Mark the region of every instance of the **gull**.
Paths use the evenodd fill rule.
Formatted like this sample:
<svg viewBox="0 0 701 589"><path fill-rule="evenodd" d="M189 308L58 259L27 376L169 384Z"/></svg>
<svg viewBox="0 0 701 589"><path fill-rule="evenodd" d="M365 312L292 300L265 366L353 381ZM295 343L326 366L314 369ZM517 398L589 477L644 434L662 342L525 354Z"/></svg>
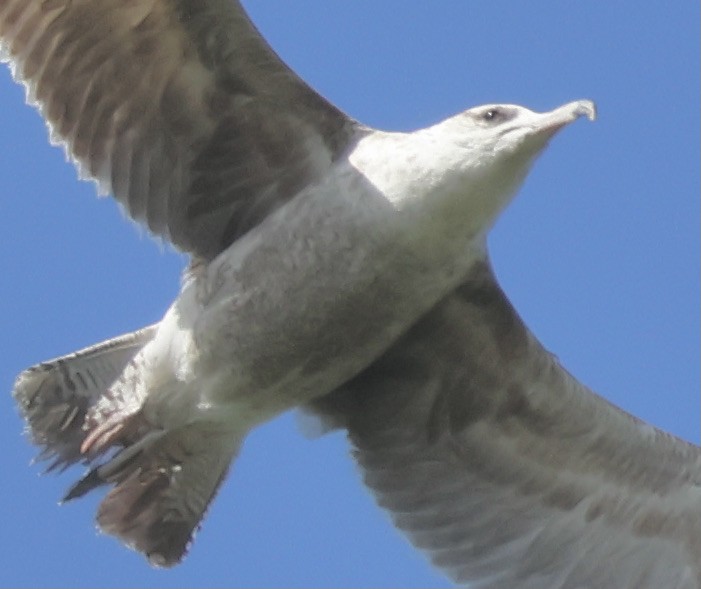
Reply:
<svg viewBox="0 0 701 589"><path fill-rule="evenodd" d="M517 107L491 106L472 110L412 137L375 132L354 123L313 94L275 60L234 3L134 3L93 8L89 3L47 3L47 14L39 14L39 3L8 3L0 13L7 54L52 126L55 140L65 141L85 176L97 178L103 192L113 192L130 215L193 256L192 270L180 297L161 324L34 369L20 377L16 391L36 439L62 464L95 458L115 444L126 449L95 469L68 494L73 497L104 481L118 484L101 508L100 525L148 554L154 564L173 564L205 507L175 504L161 521L156 500L126 522L124 511L149 493L174 498L161 485L183 485L191 456L203 445L201 474L220 474L238 449L238 435L273 414L328 391L368 364L416 319L461 282L476 288L451 295L472 305L495 295L483 245L486 232L555 128L593 109L582 101L541 117ZM455 350L473 350L471 376L508 373L516 359L496 352L487 357L478 328L490 331L489 313L500 311L499 321L511 322L509 310L482 304L471 321L441 322L438 311L449 305L449 298L406 335L372 369L313 408L350 431L364 468L372 475L371 447L379 434L370 424L360 425L347 393L356 389L387 390L402 381L382 369L421 346L426 323L457 327L466 340L455 339ZM464 414L475 400L474 421L484 427L492 413L478 410L484 400L464 386L464 406L451 404L452 388L439 378L459 377L470 363L441 360L437 344L430 363L436 370L414 376L412 391L426 402L407 417L405 434L421 421L428 446L439 451L445 436L469 449L458 434L474 432ZM495 130L530 128L546 133L529 142L516 170L501 159L493 165L512 174L481 178L477 170ZM476 577L467 564L476 549L442 545L436 540L430 548L438 564L450 569L459 581ZM455 536L470 529L443 529L435 522L419 540L415 522L397 519L420 547L427 537ZM408 463L387 444L396 484L427 462ZM508 545L528 573L539 545L522 539ZM423 156L453 157L451 138L476 141L473 148L462 144L461 162L424 162ZM662 555L659 566L675 570L691 544L678 541L671 556ZM446 173L468 163L467 175L441 196ZM391 510L391 487L368 476L368 481ZM121 69L137 54L142 86ZM412 161L410 167L383 160L388 147ZM463 515L487 493L464 493ZM571 564L565 583L582 576L564 549L561 562ZM116 53L109 34L127 39L126 56ZM508 388L515 419L524 408L517 393ZM439 555L449 549L458 554L463 569ZM648 580L675 580L643 571L638 587ZM236 447L216 456L221 436ZM432 345L450 337L449 329L438 329ZM529 373L515 369L517 380L527 389ZM424 499L425 483L417 471L416 492ZM178 545L150 545L166 534ZM312 366L311 374L298 374L301 358ZM461 513L449 501L441 518ZM636 548L638 565L653 548ZM188 499L201 500L206 493L197 487ZM372 422L384 415L381 408L365 416ZM353 318L363 333L347 334ZM343 165L352 167L341 192ZM309 319L317 331L299 333ZM475 465L465 461L463 483ZM496 561L500 546L486 546ZM113 79L124 79L122 97ZM184 389L172 395L173 378ZM328 228L333 232L319 235L309 229ZM310 251L314 257L300 266L296 265ZM693 467L695 454L690 450L686 466ZM408 442L400 433L387 441ZM362 406L363 393L349 397ZM392 308L367 308L378 301ZM449 448L443 463L455 462ZM424 388L442 392L435 400ZM537 515L525 504L524 517ZM154 71L142 70L152 58ZM184 61L168 64L173 54ZM94 29L77 26L87 20ZM206 385L207 394L192 389Z"/></svg>

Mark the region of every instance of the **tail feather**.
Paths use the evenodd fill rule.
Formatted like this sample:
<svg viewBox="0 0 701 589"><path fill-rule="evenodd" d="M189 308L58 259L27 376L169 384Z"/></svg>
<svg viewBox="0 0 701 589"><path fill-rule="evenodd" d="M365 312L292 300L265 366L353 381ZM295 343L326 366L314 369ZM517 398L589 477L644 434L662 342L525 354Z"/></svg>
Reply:
<svg viewBox="0 0 701 589"><path fill-rule="evenodd" d="M28 369L17 378L13 394L27 422L32 441L43 448L38 458L53 461L47 470L67 467L77 462L90 463L94 467L69 489L63 501L77 498L103 485L113 486L100 505L96 522L103 532L115 536L128 546L144 554L153 566L173 566L181 560L240 447L243 438L220 426L200 421L167 429L145 418L137 391L130 390L128 373L139 370L139 351L154 338L157 326L150 326L139 331L119 337Z"/></svg>
<svg viewBox="0 0 701 589"><path fill-rule="evenodd" d="M226 475L230 464L239 450L240 440L228 432L215 432L209 423L197 423L174 430L153 434L143 443L125 448L109 462L91 471L86 478L93 476L85 491L99 484L110 483L115 485L102 502L98 510L97 522L103 532L117 537L128 546L144 554L153 566L168 567L177 564L184 556L209 506Z"/></svg>
<svg viewBox="0 0 701 589"><path fill-rule="evenodd" d="M86 456L81 452L81 447L88 432L84 426L89 410L106 391L140 349L154 337L157 328L156 324L81 350L72 354L33 366L19 375L14 386L13 395L28 426L28 431L33 443L42 447L38 460L52 460L46 471L58 468L65 468L76 462L85 461Z"/></svg>
<svg viewBox="0 0 701 589"><path fill-rule="evenodd" d="M141 459L145 447L164 435L164 430L156 430L145 434L138 442L131 443L124 441L125 447L107 460L91 469L73 485L69 489L61 500L61 504L83 496L101 486L111 484L116 484L120 482L134 469L133 465Z"/></svg>

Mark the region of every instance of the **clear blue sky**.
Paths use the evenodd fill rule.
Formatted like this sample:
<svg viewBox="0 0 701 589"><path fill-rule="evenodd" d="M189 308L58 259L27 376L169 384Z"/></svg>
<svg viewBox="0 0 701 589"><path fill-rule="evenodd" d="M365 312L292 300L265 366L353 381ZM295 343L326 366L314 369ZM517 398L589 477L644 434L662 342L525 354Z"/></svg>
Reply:
<svg viewBox="0 0 701 589"><path fill-rule="evenodd" d="M524 189L494 230L489 244L503 287L531 328L576 376L626 410L689 441L699 442L699 2L632 1L596 2L457 0L443 2L362 0L352 2L248 0L251 15L282 57L324 95L364 123L400 131L425 126L467 107L488 102L515 102L543 111L575 98L593 98L601 114L595 125L579 121L557 138L536 166ZM283 416L252 434L184 564L170 571L152 571L140 557L94 531L92 520L99 495L59 508L55 503L80 470L41 478L28 464L34 452L21 435L22 426L9 395L15 375L25 367L157 320L177 293L183 259L124 220L112 200L96 200L91 183L79 182L60 150L49 146L42 120L24 104L23 93L0 68L0 260L0 390L0 442L3 448L3 500L0 504L1 585L24 586L386 586L423 587L449 584L396 532L362 486L341 434L310 442L299 434L293 414Z"/></svg>

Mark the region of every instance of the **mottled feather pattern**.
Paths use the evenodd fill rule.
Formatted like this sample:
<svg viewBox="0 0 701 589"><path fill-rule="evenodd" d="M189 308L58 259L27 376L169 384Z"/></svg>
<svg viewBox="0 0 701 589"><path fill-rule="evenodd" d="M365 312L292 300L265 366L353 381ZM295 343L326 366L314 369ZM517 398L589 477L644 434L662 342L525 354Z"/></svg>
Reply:
<svg viewBox="0 0 701 589"><path fill-rule="evenodd" d="M166 432L142 419L140 400L121 394L135 389L123 385L133 358L154 336L156 325L27 369L19 376L13 393L28 424L28 432L33 442L43 448L38 459L51 461L47 470L64 469L78 462L94 465L65 495L64 502L79 497L100 486L114 485L100 506L97 519L98 525L104 532L117 535L128 545L145 553L154 566L173 566L183 557L208 506L224 478L238 447L238 440L228 432L222 433L206 424L187 426Z"/></svg>
<svg viewBox="0 0 701 589"><path fill-rule="evenodd" d="M489 589L701 589L701 455L699 448L666 435L611 405L572 378L529 332L496 283L486 252L485 235L528 168L553 134L580 116L596 117L593 102L581 100L541 114L511 104L476 107L414 134L387 134L359 125L308 87L273 52L235 0L0 0L0 55L48 122L52 142L62 145L84 178L94 180L103 194L112 193L130 217L191 255L191 271L180 295L161 323L26 370L16 381L14 395L50 470L82 462L92 467L65 495L66 502L102 486L112 486L98 511L99 527L145 555L155 567L179 563L250 427L355 377L308 407L330 427L346 428L365 481L399 528L454 580ZM402 308L412 309L413 317L396 315ZM453 288L426 316L418 317Z"/></svg>
<svg viewBox="0 0 701 589"><path fill-rule="evenodd" d="M15 77L26 85L28 100L38 106L50 126L52 140L65 146L68 156L76 162L82 177L96 180L102 194L113 193L130 217L146 225L153 234L166 238L183 251L210 260L295 194L298 189L323 174L362 128L311 90L283 64L258 33L236 0L185 1L125 0L55 0L51 2L4 0L0 5L1 57L10 63Z"/></svg>
<svg viewBox="0 0 701 589"><path fill-rule="evenodd" d="M528 331L500 289L487 263L479 264L463 285L416 325L388 353L356 379L311 406L328 425L347 428L366 484L375 492L378 501L417 547L426 551L435 565L449 572L455 580L487 588L517 587L531 589L697 589L701 584L701 455L698 448L651 427L607 402L574 380Z"/></svg>
<svg viewBox="0 0 701 589"><path fill-rule="evenodd" d="M87 434L86 422L89 414L119 376L126 365L145 343L153 337L155 325L130 334L112 339L61 358L44 362L26 370L18 377L14 390L14 396L28 425L28 432L33 442L43 448L40 459L51 461L48 470L67 467L76 462L87 461L90 457L81 452L81 445Z"/></svg>
<svg viewBox="0 0 701 589"><path fill-rule="evenodd" d="M177 564L184 556L196 533L238 450L240 441L226 432L219 432L208 423L198 423L168 431L158 430L152 431L128 446L107 462L93 468L69 490L64 500L70 500L81 496L102 485L114 486L100 504L97 516L98 527L105 533L117 536L128 546L144 554L153 566L168 567Z"/></svg>

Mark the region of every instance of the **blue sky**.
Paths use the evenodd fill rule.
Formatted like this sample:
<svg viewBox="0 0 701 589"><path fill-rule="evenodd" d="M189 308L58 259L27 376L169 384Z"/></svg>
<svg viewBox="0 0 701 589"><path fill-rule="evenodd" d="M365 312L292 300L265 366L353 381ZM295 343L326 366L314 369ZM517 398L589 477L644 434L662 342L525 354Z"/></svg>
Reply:
<svg viewBox="0 0 701 589"><path fill-rule="evenodd" d="M593 98L601 114L595 124L579 122L563 132L539 161L521 193L492 232L490 246L497 272L509 297L534 332L577 377L624 409L687 440L699 443L699 206L699 6L697 2L588 2L479 0L438 2L362 0L353 2L248 0L251 15L282 57L319 91L357 119L382 129L407 130L425 126L472 105L512 101L542 111L576 98ZM49 146L44 126L4 67L0 69L0 264L0 351L0 442L3 448L3 500L0 504L1 585L23 586L301 586L416 587L449 585L394 529L361 484L341 434L310 441L300 435L293 415L287 414L257 430L248 441L184 565L169 571L152 571L140 557L95 532L92 521L99 495L58 508L56 501L80 471L39 478L40 468L27 466L34 452L21 435L22 425L9 395L15 375L27 366L157 320L177 293L183 259L125 220L112 200L95 198L92 184L79 182L60 150Z"/></svg>

